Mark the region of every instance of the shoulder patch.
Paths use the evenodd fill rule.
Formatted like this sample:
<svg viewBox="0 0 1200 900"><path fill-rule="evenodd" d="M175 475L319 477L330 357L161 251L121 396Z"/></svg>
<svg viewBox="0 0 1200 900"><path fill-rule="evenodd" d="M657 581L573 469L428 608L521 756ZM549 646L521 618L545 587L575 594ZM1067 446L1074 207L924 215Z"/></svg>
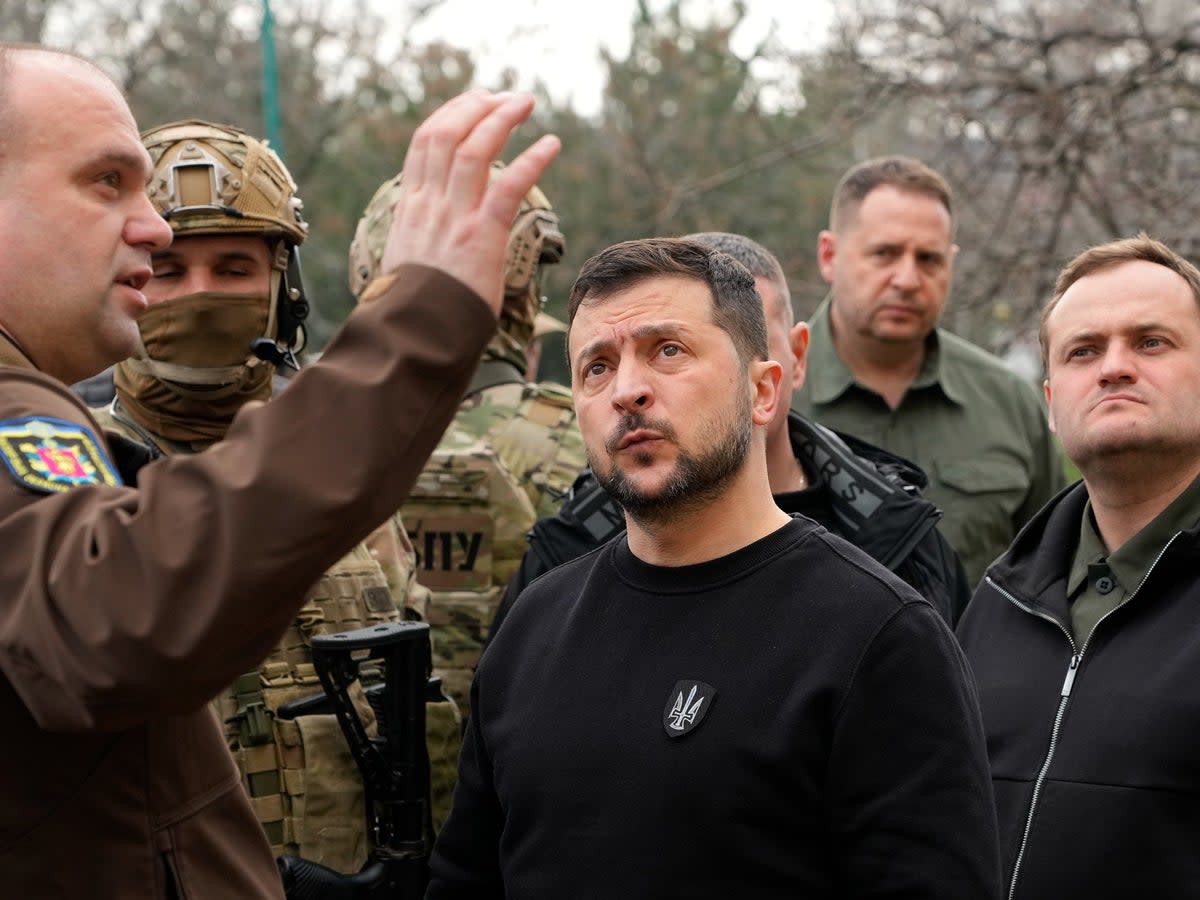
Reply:
<svg viewBox="0 0 1200 900"><path fill-rule="evenodd" d="M0 459L17 484L39 493L64 492L80 485L93 484L121 485L122 481L98 440L88 427L76 423L49 417L27 417L0 421Z"/></svg>

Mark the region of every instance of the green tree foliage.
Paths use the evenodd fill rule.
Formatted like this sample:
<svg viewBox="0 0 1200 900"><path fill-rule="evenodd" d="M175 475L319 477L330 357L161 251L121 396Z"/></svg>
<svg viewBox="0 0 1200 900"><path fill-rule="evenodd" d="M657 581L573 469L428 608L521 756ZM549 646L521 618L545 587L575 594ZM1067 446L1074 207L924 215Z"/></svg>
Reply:
<svg viewBox="0 0 1200 900"><path fill-rule="evenodd" d="M45 36L47 17L56 0L0 0L0 40L33 43L41 42Z"/></svg>
<svg viewBox="0 0 1200 900"><path fill-rule="evenodd" d="M679 234L700 230L731 230L756 238L782 257L799 314L810 313L825 291L815 268L815 235L825 224L831 184L863 145L890 129L876 102L857 90L858 62L834 55L809 58L791 55L770 36L755 47L740 49L736 37L747 10L738 2L715 14L707 4L674 0L651 6L643 0L632 23L629 52L602 54L608 84L601 112L590 118L544 96L535 120L516 136L514 148L546 128L562 136L566 150L542 185L561 216L569 255L546 281L551 311L561 312L575 271L585 258L614 241L654 234ZM414 45L404 35L430 7L402 6L383 17L368 0L274 3L285 160L297 180L313 232L303 251L306 277L317 311L311 337L320 345L351 308L346 285L346 250L358 216L378 184L398 171L415 125L436 105L478 80L468 52L445 44ZM137 120L146 127L181 118L210 118L263 134L259 0L56 0L0 0L5 37L49 42L77 50L99 61L128 92ZM506 87L512 80L508 74L488 87Z"/></svg>

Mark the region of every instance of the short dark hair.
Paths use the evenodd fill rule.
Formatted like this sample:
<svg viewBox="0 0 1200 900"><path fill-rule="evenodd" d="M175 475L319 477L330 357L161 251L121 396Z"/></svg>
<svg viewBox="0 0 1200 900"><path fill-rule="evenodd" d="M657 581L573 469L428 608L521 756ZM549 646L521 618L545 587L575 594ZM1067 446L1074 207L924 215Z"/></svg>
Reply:
<svg viewBox="0 0 1200 900"><path fill-rule="evenodd" d="M688 235L684 239L696 241L730 256L746 267L755 278L762 278L774 287L779 296L789 328L793 320L790 292L782 266L777 257L756 241L743 235L726 232L702 232Z"/></svg>
<svg viewBox="0 0 1200 900"><path fill-rule="evenodd" d="M1064 267L1057 277L1053 294L1043 308L1039 325L1039 340L1043 369L1048 370L1048 345L1047 322L1050 315L1068 289L1079 280L1094 273L1131 261L1145 261L1160 265L1181 276L1187 283L1196 301L1200 307L1200 269L1165 244L1151 237L1143 231L1135 237L1117 240L1092 247L1079 254Z"/></svg>
<svg viewBox="0 0 1200 900"><path fill-rule="evenodd" d="M890 186L902 191L926 195L941 203L949 214L953 232L953 196L950 186L940 174L919 160L902 156L890 156L865 160L855 165L844 174L836 187L830 211L830 229L835 232L851 223L863 201L875 189L882 186Z"/></svg>
<svg viewBox="0 0 1200 900"><path fill-rule="evenodd" d="M572 288L568 303L568 321L572 323L579 308L584 302L600 301L650 278L665 276L680 276L693 278L706 284L713 296L713 322L729 334L743 364L751 360L767 358L768 344L762 300L756 289L753 275L732 256L693 240L674 238L649 238L618 243L591 257L583 266Z"/></svg>

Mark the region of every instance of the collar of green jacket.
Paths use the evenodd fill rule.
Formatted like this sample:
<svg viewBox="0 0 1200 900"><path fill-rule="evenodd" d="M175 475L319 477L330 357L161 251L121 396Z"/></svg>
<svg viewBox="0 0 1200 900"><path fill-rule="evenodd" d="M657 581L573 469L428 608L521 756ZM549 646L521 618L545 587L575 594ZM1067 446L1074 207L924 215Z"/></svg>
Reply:
<svg viewBox="0 0 1200 900"><path fill-rule="evenodd" d="M1067 585L1075 555L1082 517L1089 498L1085 483L1078 481L1066 488L1048 502L1020 531L1006 552L988 568L985 574L988 580L1029 608L1047 615L1067 627L1070 622ZM1198 498L1191 491L1200 492L1200 486L1195 483L1159 516L1164 522L1169 518L1182 526L1158 533L1172 532L1158 541L1146 570L1139 575L1125 575L1114 569L1117 578L1127 577L1132 579L1131 593L1140 586L1151 568L1172 565L1166 558L1179 559L1181 564L1190 565L1200 541L1200 523L1195 512L1174 521L1176 503L1183 509ZM1185 537L1172 543L1169 553L1163 552L1166 544L1174 534L1181 531ZM1156 521L1146 528L1158 531Z"/></svg>

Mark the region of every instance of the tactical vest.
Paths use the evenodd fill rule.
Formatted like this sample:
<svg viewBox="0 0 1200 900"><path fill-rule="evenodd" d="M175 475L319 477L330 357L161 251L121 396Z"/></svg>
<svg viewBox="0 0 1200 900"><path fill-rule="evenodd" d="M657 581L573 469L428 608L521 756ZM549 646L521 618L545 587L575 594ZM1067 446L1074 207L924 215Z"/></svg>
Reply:
<svg viewBox="0 0 1200 900"><path fill-rule="evenodd" d="M538 516L554 513L565 498L575 478L586 465L586 456L568 388L549 382L530 384L515 380L515 369L505 366L514 376L514 380L480 382L483 375L492 375L496 380L495 368L505 364L487 360L480 368L476 384L461 403L455 419L439 443L438 450L468 449L481 439L492 450L526 493Z"/></svg>
<svg viewBox="0 0 1200 900"><path fill-rule="evenodd" d="M515 572L526 546L525 535L537 517L527 493L502 463L495 452L481 440L467 447L435 450L400 513L415 550L418 580L431 591L427 612L431 633L434 673L442 678L445 692L464 710L468 709L470 681L503 589Z"/></svg>
<svg viewBox="0 0 1200 900"><path fill-rule="evenodd" d="M502 462L524 487L538 517L555 512L566 497L574 480L587 463L569 389L550 382L524 385L517 401L515 414L491 433L491 444Z"/></svg>
<svg viewBox="0 0 1200 900"><path fill-rule="evenodd" d="M447 693L467 713L471 680L500 600L527 547L526 534L542 512L556 510L587 461L568 389L551 383L526 384L517 369L502 360L484 360L454 419L400 512L417 556L417 579L432 591L427 617L431 630L435 673L441 676Z"/></svg>
<svg viewBox="0 0 1200 900"><path fill-rule="evenodd" d="M279 644L256 671L240 676L230 690L215 701L225 727L226 738L242 773L253 805L275 853L298 855L345 873L356 872L366 860L368 848L361 776L333 715L307 715L288 721L274 715L281 705L322 691L311 661L311 639L318 635L347 631L401 618L381 568L361 542L317 582ZM375 728L375 717L368 701L360 693L353 699L369 731ZM379 681L379 671L365 673L363 682Z"/></svg>
<svg viewBox="0 0 1200 900"><path fill-rule="evenodd" d="M274 715L282 704L323 691L311 660L311 638L401 619L385 570L367 542L360 542L317 581L282 639L256 671L246 673L213 702L252 804L276 855L297 855L344 873L358 872L367 857L369 845L360 772L333 715L305 715L289 721ZM427 706L427 743L430 755L434 828L438 828L449 811L461 741L461 716L452 702ZM150 446L158 457L182 451L144 430L122 414L118 405L93 411L102 427ZM380 679L381 672L364 667L362 684L356 684L353 700L369 732L375 730L375 714L360 688ZM389 568L396 583L407 583L403 560L391 559Z"/></svg>

